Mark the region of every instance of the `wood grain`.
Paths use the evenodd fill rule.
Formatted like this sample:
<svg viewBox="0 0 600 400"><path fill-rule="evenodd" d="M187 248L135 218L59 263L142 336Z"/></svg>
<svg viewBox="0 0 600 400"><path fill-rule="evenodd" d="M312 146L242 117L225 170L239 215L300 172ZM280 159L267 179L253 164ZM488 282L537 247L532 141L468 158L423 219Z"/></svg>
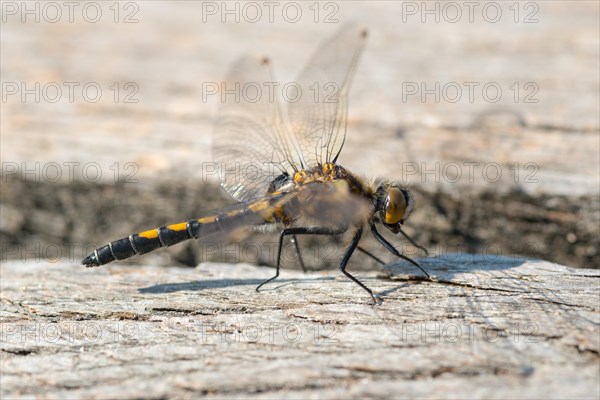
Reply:
<svg viewBox="0 0 600 400"><path fill-rule="evenodd" d="M202 394L217 398L440 398L598 398L599 340L598 270L576 270L543 261L504 257L488 258L459 254L421 260L435 280L425 282L407 265L391 264L381 273L360 273L361 280L386 298L382 306L372 306L366 293L337 272L305 274L288 270L262 293L256 293L253 287L273 274L273 269L246 265L204 264L195 269L113 266L91 269L65 264L5 263L2 267L2 360L1 389L3 398L141 398L191 398Z"/></svg>

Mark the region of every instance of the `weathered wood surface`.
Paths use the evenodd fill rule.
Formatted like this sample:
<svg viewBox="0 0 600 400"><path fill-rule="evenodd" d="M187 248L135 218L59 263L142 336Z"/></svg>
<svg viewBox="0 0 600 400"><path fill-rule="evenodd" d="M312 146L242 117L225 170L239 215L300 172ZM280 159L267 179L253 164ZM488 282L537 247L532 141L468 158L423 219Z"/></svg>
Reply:
<svg viewBox="0 0 600 400"><path fill-rule="evenodd" d="M301 23L221 23L219 15L202 23L201 2L138 1L137 24L113 23L112 2L103 3L104 19L92 25L77 16L74 23L21 22L19 14L2 23L2 81L32 86L56 83L65 90L57 103L12 95L2 100L0 157L3 169L0 209L1 255L19 260L2 264L2 353L0 388L2 397L189 397L206 394L218 397L313 397L598 398L599 272L569 269L548 263L474 258L467 261L444 258L424 263L439 281L408 280L395 269L388 275L360 272L368 284L387 298L381 307L372 307L366 294L335 272L304 275L288 270L262 294L252 288L274 271L265 268L207 264L198 269L112 266L88 271L74 264L46 264L46 249L77 244L75 263L92 240L97 245L139 230L194 217L225 202L215 189L216 177L202 169L210 160L210 130L220 99L215 95L202 102L202 84L220 82L232 60L247 52L270 55L279 81L291 82L320 41L333 33L340 24L314 24L306 2ZM406 227L419 241L444 253L450 248L485 251L488 244L498 245L502 254L536 248L534 255L574 266L598 267L599 170L599 4L595 2L538 1L537 24L515 23L508 2L502 2L504 19L492 25L477 15L475 21L421 23L419 14L402 23L402 2L339 2L339 21L359 20L369 28L369 40L350 93L348 140L339 162L359 174L403 180L418 192L418 208ZM504 92L498 104L485 101L480 90L472 103L465 94L457 103L403 96L402 84L414 82L432 86L466 82L497 83ZM195 264L199 259L197 242L139 258L140 263ZM85 101L78 90L72 103L63 82L99 83L104 94L98 103ZM503 169L502 179L496 182L481 174L487 162ZM83 174L83 166L100 164L103 185ZM138 85L137 103L124 103L128 81ZM537 103L524 103L528 82L538 84ZM54 162L62 167L59 183L41 171ZM443 168L457 162L463 177L454 183L456 170ZM119 83L121 100L114 102L114 82ZM518 102L510 88L517 82L521 90ZM129 161L139 168L133 177L125 166ZM78 163L72 176L64 163ZM354 270L370 267L355 261ZM475 163L471 182L468 163Z"/></svg>
<svg viewBox="0 0 600 400"><path fill-rule="evenodd" d="M210 397L266 398L599 398L600 324L599 271L568 268L548 262L505 257L489 258L452 254L422 261L434 277L434 281L419 280L417 270L393 263L381 273L360 273L364 282L386 298L382 306L372 306L366 294L336 271L304 274L287 270L263 292L255 293L254 286L274 273L272 269L245 265L205 264L195 269L109 266L92 270L66 263L51 264L11 262L1 265L1 398L192 398L204 393Z"/></svg>

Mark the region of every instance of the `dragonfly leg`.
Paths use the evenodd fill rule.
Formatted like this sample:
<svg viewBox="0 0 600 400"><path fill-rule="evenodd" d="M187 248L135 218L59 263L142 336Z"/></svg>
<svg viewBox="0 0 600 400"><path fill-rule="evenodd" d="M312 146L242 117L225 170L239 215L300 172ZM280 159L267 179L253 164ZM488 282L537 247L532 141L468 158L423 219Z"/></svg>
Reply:
<svg viewBox="0 0 600 400"><path fill-rule="evenodd" d="M385 265L386 263L379 258L374 255L370 252L360 246L357 246L357 250L361 251L362 252L370 257L380 264Z"/></svg>
<svg viewBox="0 0 600 400"><path fill-rule="evenodd" d="M366 291L367 291L372 298L375 304L381 304L382 302L381 298L373 294L372 290L370 289L347 271L346 272L346 267L349 260L353 253L356 249L361 238L363 229L360 226L356 231L356 232L349 246L346 250L340 264L339 268L341 272L357 284Z"/></svg>
<svg viewBox="0 0 600 400"><path fill-rule="evenodd" d="M429 256L429 254L428 250L424 247L418 244L406 233L401 229L400 228L400 233L414 246L424 252L426 256Z"/></svg>
<svg viewBox="0 0 600 400"><path fill-rule="evenodd" d="M279 275L281 258L283 241L284 237L288 235L294 235L295 240L295 235L299 235L303 234L308 235L310 234L315 235L338 235L344 233L346 229L338 229L322 227L315 227L311 228L303 227L294 227L292 228L287 228L283 229L280 235L278 247L278 254L276 266L276 271L275 276L263 282L255 288L257 292L258 292L262 286L276 279Z"/></svg>
<svg viewBox="0 0 600 400"><path fill-rule="evenodd" d="M298 258L300 265L304 273L308 272L307 271L307 269L304 263L300 250L296 236L297 235L292 235L291 240L292 243L294 244L295 248Z"/></svg>
<svg viewBox="0 0 600 400"><path fill-rule="evenodd" d="M374 224L370 223L370 228L375 238L389 251L397 257L401 258L411 263L421 270L425 274L428 279L431 279L431 277L417 262L406 256L402 254L390 243L378 232Z"/></svg>

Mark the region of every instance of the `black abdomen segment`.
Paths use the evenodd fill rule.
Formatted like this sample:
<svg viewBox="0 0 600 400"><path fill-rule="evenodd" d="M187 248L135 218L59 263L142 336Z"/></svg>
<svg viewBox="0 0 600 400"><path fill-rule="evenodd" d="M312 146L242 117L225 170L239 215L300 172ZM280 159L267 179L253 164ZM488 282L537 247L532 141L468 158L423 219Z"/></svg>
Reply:
<svg viewBox="0 0 600 400"><path fill-rule="evenodd" d="M120 239L98 248L81 262L87 267L94 267L106 264L116 260L123 260L138 254L144 254L162 247L168 247L189 239L195 239L221 232L228 232L245 225L254 225L263 223L271 220L271 213L274 211L268 208L279 196L275 196L271 199L259 201L221 214L165 226L131 235L125 238Z"/></svg>

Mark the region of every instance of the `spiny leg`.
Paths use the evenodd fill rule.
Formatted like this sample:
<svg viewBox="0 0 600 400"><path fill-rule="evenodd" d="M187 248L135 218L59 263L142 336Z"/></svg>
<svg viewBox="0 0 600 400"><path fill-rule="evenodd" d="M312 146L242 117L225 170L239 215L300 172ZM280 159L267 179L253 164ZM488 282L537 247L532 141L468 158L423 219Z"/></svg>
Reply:
<svg viewBox="0 0 600 400"><path fill-rule="evenodd" d="M429 254L428 250L424 247L418 244L406 233L401 229L400 228L400 232L412 245L421 250L425 253L426 256L429 256Z"/></svg>
<svg viewBox="0 0 600 400"><path fill-rule="evenodd" d="M302 269L304 273L307 273L307 269L305 266L300 250L296 236L297 235L292 235L291 240L295 247L299 262Z"/></svg>
<svg viewBox="0 0 600 400"><path fill-rule="evenodd" d="M304 227L296 227L292 228L287 228L283 229L280 235L278 249L278 254L276 266L276 274L271 278L265 281L255 288L257 292L258 292L262 286L274 280L279 276L281 257L283 240L285 236L290 235L299 235L303 234L308 235L308 234L319 235L338 235L344 233L347 229L337 229L321 227L308 228Z"/></svg>
<svg viewBox="0 0 600 400"><path fill-rule="evenodd" d="M353 281L370 294L375 304L381 304L382 302L381 298L373 294L372 290L370 289L348 272L346 271L346 267L349 260L353 253L356 249L360 240L362 234L363 228L358 227L355 234L341 261L339 268L341 272Z"/></svg>
<svg viewBox="0 0 600 400"><path fill-rule="evenodd" d="M421 270L427 277L429 280L431 277L417 262L406 256L402 254L391 244L378 232L374 224L371 223L370 226L372 232L376 239L389 251L396 256L405 260L411 263Z"/></svg>
<svg viewBox="0 0 600 400"><path fill-rule="evenodd" d="M385 265L386 263L379 258L374 255L370 252L360 246L357 246L357 250L361 251L362 252L370 257L380 264Z"/></svg>

